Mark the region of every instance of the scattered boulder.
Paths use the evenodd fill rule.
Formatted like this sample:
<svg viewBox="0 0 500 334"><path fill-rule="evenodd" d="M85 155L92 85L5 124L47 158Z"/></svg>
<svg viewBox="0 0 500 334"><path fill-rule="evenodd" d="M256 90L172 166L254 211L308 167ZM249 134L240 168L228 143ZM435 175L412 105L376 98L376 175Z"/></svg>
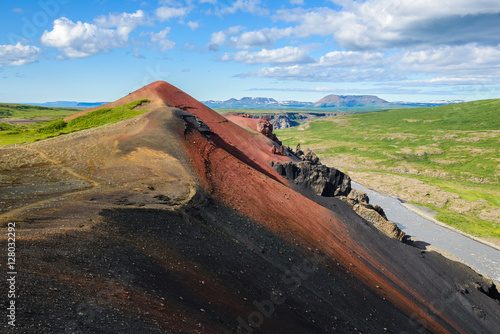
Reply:
<svg viewBox="0 0 500 334"><path fill-rule="evenodd" d="M353 200L356 203L364 203L369 204L369 199L366 193L363 192L355 189L351 189L350 193L347 196L348 198Z"/></svg>
<svg viewBox="0 0 500 334"><path fill-rule="evenodd" d="M319 165L321 164L319 159L316 154L312 151L311 150L307 150L304 152L300 151L301 154L298 156L301 160L311 162L311 164L315 165Z"/></svg>
<svg viewBox="0 0 500 334"><path fill-rule="evenodd" d="M400 230L396 223L389 221L385 216L385 212L383 215L377 210L372 205L364 203L358 203L353 206L353 210L361 217L373 225L379 230L391 238L402 241L405 234L404 232Z"/></svg>

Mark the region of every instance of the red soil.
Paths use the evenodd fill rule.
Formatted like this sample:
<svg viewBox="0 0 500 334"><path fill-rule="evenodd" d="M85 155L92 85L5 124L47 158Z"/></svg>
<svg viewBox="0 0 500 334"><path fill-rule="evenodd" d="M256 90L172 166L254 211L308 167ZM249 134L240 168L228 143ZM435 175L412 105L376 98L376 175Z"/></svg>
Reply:
<svg viewBox="0 0 500 334"><path fill-rule="evenodd" d="M255 130L257 120L234 116L229 118L239 123L241 127L217 113L177 88L164 82L154 82L105 107L112 107L145 98L155 101L160 100L169 106L182 109L198 117L209 126L212 133L209 140L197 131L188 132L185 139L185 149L200 180L206 189L218 199L292 242L306 248L318 249L323 253L337 261L354 274L363 282L402 310L428 326L432 331L442 333L449 332L440 324L445 323L460 332L456 326L445 318L394 274L389 264L382 263L369 254L369 250L365 249L351 238L348 223L339 220L326 208L310 200L288 187L288 182L276 173L269 163L273 161L289 161L291 158L271 154L272 142L262 134L243 130L242 127ZM67 118L69 120L92 110L91 109ZM436 321L433 317L439 317L441 321ZM429 314L423 308L431 310Z"/></svg>
<svg viewBox="0 0 500 334"><path fill-rule="evenodd" d="M410 314L436 332L443 333L449 332L428 313L423 310L422 306L434 309L424 299L417 295L400 279L391 273L391 269L375 259L350 238L348 225L338 219L327 209L304 197L288 187L247 166L224 150L210 143L198 133L192 132L187 139L186 146L196 171L209 191L224 203L236 209L294 243L320 250L350 270L370 287L379 286L379 293L401 309ZM443 321L455 327L452 323L441 317ZM434 310L434 315L439 317L439 312Z"/></svg>
<svg viewBox="0 0 500 334"><path fill-rule="evenodd" d="M268 174L287 182L279 176L270 165L269 162L274 160L285 161L290 161L290 158L282 156L276 156L271 153L272 141L265 136L258 134L252 134L243 130L237 125L177 88L163 81L157 81L146 86L116 101L97 108L120 106L141 99L160 100L167 105L173 107L185 110L190 113L200 118L204 123L208 125L211 131L219 137L226 149L235 148L241 152L239 158L247 162L250 161L259 166ZM95 108L80 112L65 119L67 121L97 109Z"/></svg>
<svg viewBox="0 0 500 334"><path fill-rule="evenodd" d="M229 120L236 124L245 129L251 129L249 130L257 131L257 124L259 120L260 119L245 117L241 116L243 115L233 114L226 114L225 117Z"/></svg>

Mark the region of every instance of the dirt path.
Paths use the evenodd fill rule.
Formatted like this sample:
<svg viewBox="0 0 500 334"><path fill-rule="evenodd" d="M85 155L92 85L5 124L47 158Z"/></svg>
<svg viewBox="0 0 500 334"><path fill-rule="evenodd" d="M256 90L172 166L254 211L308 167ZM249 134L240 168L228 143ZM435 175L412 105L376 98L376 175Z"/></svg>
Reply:
<svg viewBox="0 0 500 334"><path fill-rule="evenodd" d="M29 147L21 146L23 147L17 147L17 149L23 149L34 152L41 156L45 160L57 166L61 169L70 174L76 177L84 180L90 183L92 187L82 190L78 190L65 193L61 195L44 200L39 201L29 204L23 206L0 214L0 221L17 218L21 213L33 208L41 206L41 205L56 201L60 199L68 196L86 192L93 190L100 186L100 183L91 178L84 175L78 173L72 169L68 167L62 166L60 162L50 158L47 154L42 151Z"/></svg>
<svg viewBox="0 0 500 334"><path fill-rule="evenodd" d="M79 178L83 179L91 183L94 186L91 188L95 188L99 186L99 183L93 179L86 176L78 173L73 170L72 169L61 165L61 163L51 158L45 153L42 151L33 148L27 147L20 147L20 148L32 151L38 153L41 157L50 162L58 166L63 170L76 177Z"/></svg>

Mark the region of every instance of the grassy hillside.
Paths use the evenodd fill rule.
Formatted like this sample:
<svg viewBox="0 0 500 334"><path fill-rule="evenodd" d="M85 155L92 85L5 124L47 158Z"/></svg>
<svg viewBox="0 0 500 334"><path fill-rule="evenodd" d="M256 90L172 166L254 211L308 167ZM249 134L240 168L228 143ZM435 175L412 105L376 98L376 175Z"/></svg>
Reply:
<svg viewBox="0 0 500 334"><path fill-rule="evenodd" d="M0 145L6 145L18 143L30 142L50 137L52 137L88 128L114 123L118 121L134 117L146 112L148 110L135 110L135 108L143 103L148 102L148 100L139 100L123 106L114 108L103 108L81 116L70 121L66 122L61 118L48 123L38 123L29 127L17 125L0 124ZM44 116L41 109L37 111L38 117ZM74 112L63 117L76 113Z"/></svg>
<svg viewBox="0 0 500 334"><path fill-rule="evenodd" d="M368 183L372 180L379 179L393 187L383 185L386 191L417 204L424 205L439 212L438 219L475 235L500 238L500 152L500 99L479 101L428 108L401 109L344 116L313 122L300 127L277 131L278 136L287 145L293 146L300 142L302 146L314 149L324 160L345 170L355 179ZM411 192L417 186L424 193ZM396 177L379 178L383 175ZM420 188L423 183L428 188ZM375 182L371 188L377 188Z"/></svg>
<svg viewBox="0 0 500 334"><path fill-rule="evenodd" d="M81 110L76 108L56 108L36 106L30 105L16 104L12 104L0 103L0 118L13 118L30 119L34 119L39 117L50 118L54 119L67 117Z"/></svg>

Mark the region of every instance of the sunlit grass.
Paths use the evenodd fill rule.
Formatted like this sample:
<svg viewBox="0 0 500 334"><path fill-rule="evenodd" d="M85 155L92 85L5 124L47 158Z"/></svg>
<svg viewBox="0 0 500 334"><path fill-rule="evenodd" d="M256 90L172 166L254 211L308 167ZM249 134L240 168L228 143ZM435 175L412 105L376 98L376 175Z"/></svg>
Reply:
<svg viewBox="0 0 500 334"><path fill-rule="evenodd" d="M96 127L117 122L126 119L134 117L147 112L147 110L135 110L135 108L143 103L148 102L148 100L142 99L123 106L112 108L103 108L78 117L68 122L60 119L41 125L37 128L22 126L12 126L9 131L0 131L0 145L5 145L37 141L46 138L53 137L89 128Z"/></svg>

